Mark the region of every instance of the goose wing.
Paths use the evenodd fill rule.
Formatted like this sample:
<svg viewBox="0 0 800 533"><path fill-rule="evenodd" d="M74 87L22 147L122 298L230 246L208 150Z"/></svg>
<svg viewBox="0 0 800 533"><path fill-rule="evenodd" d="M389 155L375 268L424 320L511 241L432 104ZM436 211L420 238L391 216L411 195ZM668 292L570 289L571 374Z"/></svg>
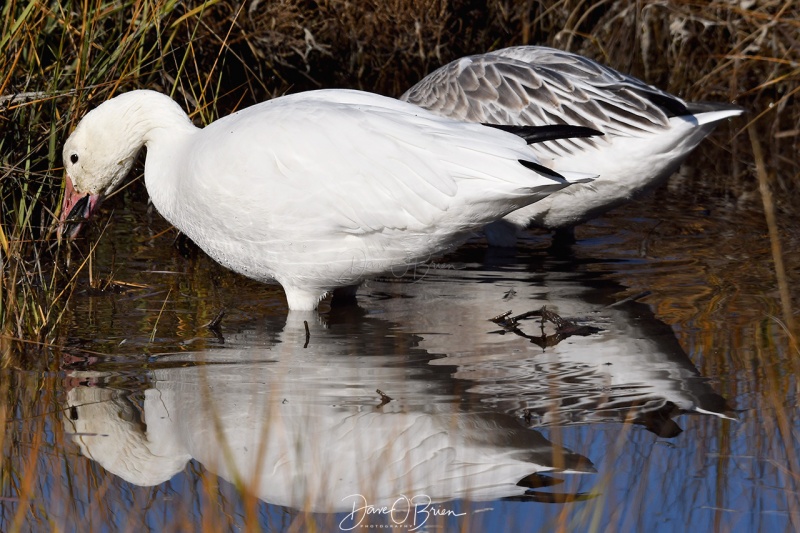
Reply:
<svg viewBox="0 0 800 533"><path fill-rule="evenodd" d="M576 139L546 143L549 147L560 146L566 154L608 141L610 136L641 136L669 129L669 116L688 114L686 104L680 99L649 85L579 55L545 47L521 46L463 58L452 62L433 72L405 93L401 98L440 115L466 121L499 124L535 125L568 124L591 127L603 132L606 138Z"/></svg>
<svg viewBox="0 0 800 533"><path fill-rule="evenodd" d="M220 120L205 128L193 145L187 191L197 190L197 208L226 210L224 219L235 225L236 211L247 211L247 227L227 229L254 236L254 232L271 230L310 234L360 234L396 230L426 232L442 224L483 224L533 200L534 191L551 192L568 185L565 180L539 173L520 164L519 159L534 160L524 141L512 134L476 124L461 123L442 118L393 99L358 92L337 90L303 93L260 104ZM208 205L208 198L214 198L215 205Z"/></svg>

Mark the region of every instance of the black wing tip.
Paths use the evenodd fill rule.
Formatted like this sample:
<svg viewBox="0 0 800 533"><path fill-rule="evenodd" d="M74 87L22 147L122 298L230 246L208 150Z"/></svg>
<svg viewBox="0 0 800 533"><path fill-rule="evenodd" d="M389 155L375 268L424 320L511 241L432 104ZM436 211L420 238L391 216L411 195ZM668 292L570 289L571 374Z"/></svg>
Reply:
<svg viewBox="0 0 800 533"><path fill-rule="evenodd" d="M699 101L695 102L684 102L677 98L670 95L654 94L648 94L647 96L650 101L661 109L668 117L692 115L705 112L726 111L735 111L744 112L745 108L737 105L728 103Z"/></svg>
<svg viewBox="0 0 800 533"><path fill-rule="evenodd" d="M529 144L569 138L582 138L605 135L604 133L595 129L583 126L566 125L526 126L483 123L483 125L494 128L514 134L524 139Z"/></svg>
<svg viewBox="0 0 800 533"><path fill-rule="evenodd" d="M669 118L677 116L684 116L691 113L684 101L670 94L655 90L641 95L647 100L657 107Z"/></svg>
<svg viewBox="0 0 800 533"><path fill-rule="evenodd" d="M518 162L528 169L535 171L547 177L563 183L567 182L566 178L562 175L555 171L539 163L527 160L519 159Z"/></svg>

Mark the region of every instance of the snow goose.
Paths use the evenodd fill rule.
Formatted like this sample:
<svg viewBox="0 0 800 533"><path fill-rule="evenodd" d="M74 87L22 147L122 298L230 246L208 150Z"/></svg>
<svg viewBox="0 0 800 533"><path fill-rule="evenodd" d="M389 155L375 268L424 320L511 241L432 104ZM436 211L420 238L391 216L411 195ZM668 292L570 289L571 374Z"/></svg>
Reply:
<svg viewBox="0 0 800 533"><path fill-rule="evenodd" d="M514 246L518 230L530 225L554 230L569 229L624 203L635 195L656 187L667 179L688 155L722 120L741 114L742 108L726 104L691 103L579 55L547 47L518 46L456 60L436 70L402 95L401 99L446 117L478 123L527 125L570 124L590 126L604 133L603 137L558 140L534 145L533 150L543 164L555 170L566 169L600 174L591 184L572 187L551 195L545 200L516 211L485 229L490 245Z"/></svg>
<svg viewBox="0 0 800 533"><path fill-rule="evenodd" d="M116 189L129 172L141 148L146 146L145 185L156 209L221 265L260 281L276 280L283 286L290 310L313 310L327 293L337 288L357 286L364 278L420 263L456 245L484 225L568 185L571 180L587 180L586 174L556 173L540 165L520 135L530 142L566 135L596 135L587 128L531 128L513 134L500 129L443 118L411 104L365 92L342 90L321 90L280 97L236 112L199 129L173 99L155 91L137 90L107 100L84 117L63 146L63 160L68 174L61 224L89 215L100 197Z"/></svg>

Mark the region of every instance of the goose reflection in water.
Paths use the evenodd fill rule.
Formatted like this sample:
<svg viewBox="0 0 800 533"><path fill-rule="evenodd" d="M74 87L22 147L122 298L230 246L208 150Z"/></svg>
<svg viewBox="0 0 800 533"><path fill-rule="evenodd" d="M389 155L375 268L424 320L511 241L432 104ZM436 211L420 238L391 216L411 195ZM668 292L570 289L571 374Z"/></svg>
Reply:
<svg viewBox="0 0 800 533"><path fill-rule="evenodd" d="M525 418L531 427L538 427L607 421L634 422L661 437L676 437L682 430L673 419L681 414L699 414L731 419L734 411L698 371L678 341L671 327L656 318L649 306L632 297L620 301L617 295L625 288L601 274L558 272L550 263L543 272L536 274L516 270L432 269L399 279L370 284L374 294L404 296L379 302L382 317L401 324L413 324L413 332L436 332L422 335L418 346L430 353L448 356L431 361L431 365L456 365L454 377L471 381L470 392L481 396L496 409ZM570 321L578 328L557 330L536 316L520 321L515 328L504 328L488 320L513 310L512 315L533 309L544 309ZM459 284L469 285L469 291L459 289Z"/></svg>
<svg viewBox="0 0 800 533"><path fill-rule="evenodd" d="M532 427L632 420L661 436L674 437L681 431L671 418L687 412L727 417L731 410L694 367L669 327L655 319L647 306L631 301L604 306L621 287L585 276L548 272L546 281L528 272L450 270L440 280L433 271L424 280L406 279L372 282L358 310L332 310L322 325L320 316L291 312L284 323L242 327L238 332L224 331L224 343L206 349L153 357L145 376L149 386L128 390L105 387L107 375L89 370L72 371L67 428L85 455L134 485L156 485L171 478L193 458L228 481L249 486L259 498L276 505L320 511L347 511L351 494L363 494L372 505L390 505L402 494L425 494L435 502L453 499L492 500L503 498L566 501L588 497L584 492L542 493L529 487L550 484L540 474L561 471L568 480L594 470L589 459L552 443ZM513 307L522 310L534 302L598 330L595 334L568 337L543 349L526 338L498 328L487 319ZM532 322L519 325L530 332L539 327Z"/></svg>
<svg viewBox="0 0 800 533"><path fill-rule="evenodd" d="M66 425L83 454L130 483L148 486L166 482L194 458L209 470L234 483L243 482L262 500L282 506L324 512L350 510L352 494L362 494L372 506L392 505L400 495L428 496L434 503L454 499L487 500L524 496L532 484L549 484L535 475L544 472L587 473L595 471L589 459L553 444L510 414L466 411L446 379L451 369L424 365L430 358L408 346L409 357L403 362L380 356L350 357L348 346L316 322L309 325L316 350L304 350L304 327L290 316L279 343L258 348L270 334L253 330L226 336L224 347L199 353L164 355L157 362L165 367L152 371L141 402L134 401L136 394L102 387L103 373L80 371L71 372L74 387L68 392L69 414ZM376 387L391 391L392 400L380 401ZM360 336L365 350L372 337L367 327ZM564 495L562 500L582 498L578 495Z"/></svg>

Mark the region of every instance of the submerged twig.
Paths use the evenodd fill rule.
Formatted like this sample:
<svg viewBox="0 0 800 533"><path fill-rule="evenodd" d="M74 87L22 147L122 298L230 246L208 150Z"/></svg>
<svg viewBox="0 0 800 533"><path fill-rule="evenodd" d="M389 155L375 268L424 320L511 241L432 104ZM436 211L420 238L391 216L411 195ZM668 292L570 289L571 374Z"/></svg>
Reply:
<svg viewBox="0 0 800 533"><path fill-rule="evenodd" d="M157 316L151 333L150 340L151 344L154 341L157 330L157 326L164 311L168 302L168 300L171 294L171 288L165 298L161 308Z"/></svg>
<svg viewBox="0 0 800 533"><path fill-rule="evenodd" d="M303 347L304 349L308 347L310 339L310 331L309 327L308 322L304 320L305 334L305 343Z"/></svg>
<svg viewBox="0 0 800 533"><path fill-rule="evenodd" d="M381 403L377 406L379 408L385 405L394 399L387 395L379 389L376 389L376 392L380 395L381 399Z"/></svg>
<svg viewBox="0 0 800 533"><path fill-rule="evenodd" d="M530 311L511 317L512 311L510 310L502 314L492 318L491 321L509 330L516 328L520 321L535 316L543 316L544 306L539 310Z"/></svg>
<svg viewBox="0 0 800 533"><path fill-rule="evenodd" d="M652 291L646 290L633 295L608 305L607 308L611 308L623 305L630 302L635 301L648 296L652 294Z"/></svg>
<svg viewBox="0 0 800 533"><path fill-rule="evenodd" d="M533 343L543 348L556 345L563 340L574 335L587 336L599 332L601 329L591 326L583 326L562 317L544 306L539 310L530 311L511 317L512 311L506 312L489 320L501 326L503 330L492 332L503 334L509 332L528 339ZM541 335L537 336L525 334L519 327L520 322L531 317L540 317ZM555 334L546 335L544 327L547 322L551 322L556 328Z"/></svg>
<svg viewBox="0 0 800 533"><path fill-rule="evenodd" d="M226 309L222 308L212 320L204 326L206 328L210 330L220 342L224 343L224 338L222 334L221 327L221 322L226 313Z"/></svg>
<svg viewBox="0 0 800 533"><path fill-rule="evenodd" d="M490 319L490 321L500 324L499 323L511 315L512 311L510 310L506 312L496 316Z"/></svg>
<svg viewBox="0 0 800 533"><path fill-rule="evenodd" d="M84 292L89 296L100 296L108 294L124 294L130 291L147 289L152 288L148 285L134 282L117 281L109 278L110 279L99 278L96 283L97 287L90 286Z"/></svg>

